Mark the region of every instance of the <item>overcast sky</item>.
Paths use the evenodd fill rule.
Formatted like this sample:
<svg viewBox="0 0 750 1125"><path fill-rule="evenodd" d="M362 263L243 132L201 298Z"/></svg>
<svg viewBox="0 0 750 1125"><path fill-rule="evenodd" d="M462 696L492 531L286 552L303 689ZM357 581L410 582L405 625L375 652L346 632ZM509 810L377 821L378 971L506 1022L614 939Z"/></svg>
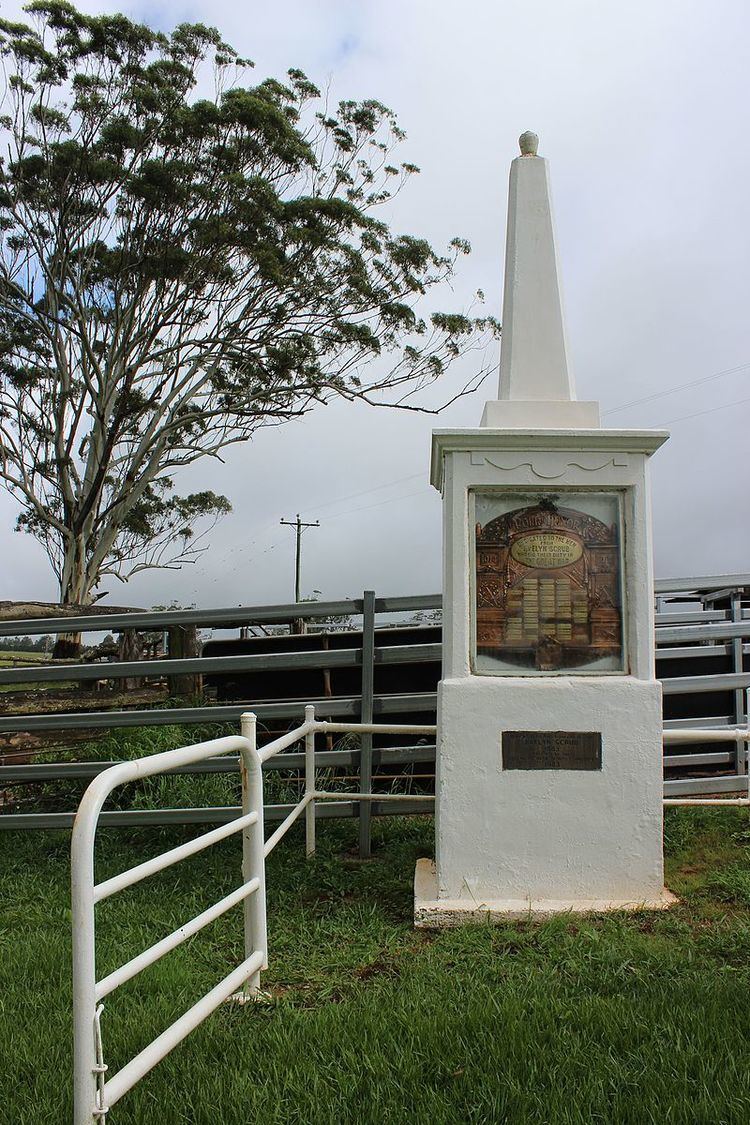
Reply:
<svg viewBox="0 0 750 1125"><path fill-rule="evenodd" d="M750 425L750 146L747 45L750 40L750 7L745 0L632 0L627 4L589 0L296 0L274 5L256 0L78 4L87 11L117 10L162 28L187 20L216 24L232 45L256 62L253 80L298 66L336 98L377 97L396 111L408 137L398 156L421 166L388 216L394 227L443 245L456 233L468 238L474 248L442 305L463 308L479 286L490 310L500 316L508 170L522 130L539 133L541 154L550 160L571 354L580 399L600 399L606 426L669 428L673 436L652 462L655 562L657 577L750 571L747 459L740 454ZM304 538L302 591L330 598L356 596L366 587L387 594L435 592L441 587L439 496L428 484L430 429L479 425L484 399L496 397L496 385L489 384L436 419L337 403L230 452L225 465L194 468L184 487L209 487L229 495L235 510L216 528L208 554L182 571L137 576L127 587L108 579L109 602L142 606L172 602L211 606L286 601L293 595L294 535L279 519L321 520ZM45 558L33 541L12 531L15 507L2 495L0 521L4 560L0 598L55 598L55 584ZM1 3L5 18L19 17L21 4ZM470 372L455 371L447 390Z"/></svg>

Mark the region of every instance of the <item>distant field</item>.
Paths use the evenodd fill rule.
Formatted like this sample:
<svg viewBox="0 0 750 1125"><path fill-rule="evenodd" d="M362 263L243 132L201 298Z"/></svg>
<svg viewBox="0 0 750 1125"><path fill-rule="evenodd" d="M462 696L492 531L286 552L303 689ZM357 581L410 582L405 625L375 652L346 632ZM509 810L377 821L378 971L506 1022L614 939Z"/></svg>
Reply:
<svg viewBox="0 0 750 1125"><path fill-rule="evenodd" d="M52 656L48 653L10 650L0 650L0 665L6 665L15 666L21 664L34 664L49 663Z"/></svg>
<svg viewBox="0 0 750 1125"><path fill-rule="evenodd" d="M37 666L43 664L47 664L52 660L49 653L9 650L0 650L0 670L23 666ZM0 684L0 694L4 694L34 690L42 692L59 689L63 686L70 686L70 683L50 685L25 682L11 685Z"/></svg>
<svg viewBox="0 0 750 1125"><path fill-rule="evenodd" d="M30 667L50 663L51 655L47 653L11 650L0 650L0 670L26 666ZM74 681L61 681L51 684L37 684L33 682L27 682L11 684L0 684L0 694L9 694L30 691L34 691L44 694L53 693L74 686Z"/></svg>

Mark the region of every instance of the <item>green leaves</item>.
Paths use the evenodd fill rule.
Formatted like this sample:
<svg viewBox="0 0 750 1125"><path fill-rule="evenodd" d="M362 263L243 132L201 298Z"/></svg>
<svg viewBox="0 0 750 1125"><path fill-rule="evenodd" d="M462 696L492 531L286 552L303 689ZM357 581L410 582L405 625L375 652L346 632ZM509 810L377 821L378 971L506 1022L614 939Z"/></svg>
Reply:
<svg viewBox="0 0 750 1125"><path fill-rule="evenodd" d="M285 78L247 82L249 64L213 28L185 22L166 35L119 14L88 15L59 0L31 3L32 25L0 21L0 49L8 84L4 125L10 140L10 157L0 164L0 419L0 475L24 508L22 525L42 542L59 574L63 593L81 600L105 572L125 578L136 570L196 557L201 530L229 509L227 499L205 492L177 498L165 484L177 468L251 438L260 427L282 423L337 395L418 408L411 395L434 380L460 351L481 346L496 332L495 322L455 312L420 316L418 301L446 278L469 245L457 238L440 254L424 238L393 232L374 212L419 169L392 156L404 136L392 111L375 99L346 100L324 113L318 88L298 69Z"/></svg>
<svg viewBox="0 0 750 1125"><path fill-rule="evenodd" d="M434 313L431 318L433 325L452 337L469 334L475 330L475 322L470 318L464 315L456 314Z"/></svg>
<svg viewBox="0 0 750 1125"><path fill-rule="evenodd" d="M122 531L147 545L166 532L178 535L183 539L190 539L193 535L192 525L201 518L208 517L216 518L231 511L231 504L226 497L207 491L192 494L182 497L175 496L167 498L160 494L156 484L147 488L130 508L122 522Z"/></svg>
<svg viewBox="0 0 750 1125"><path fill-rule="evenodd" d="M65 133L70 131L70 125L67 117L64 113L50 107L37 103L31 107L31 118L36 121L46 130L54 130Z"/></svg>

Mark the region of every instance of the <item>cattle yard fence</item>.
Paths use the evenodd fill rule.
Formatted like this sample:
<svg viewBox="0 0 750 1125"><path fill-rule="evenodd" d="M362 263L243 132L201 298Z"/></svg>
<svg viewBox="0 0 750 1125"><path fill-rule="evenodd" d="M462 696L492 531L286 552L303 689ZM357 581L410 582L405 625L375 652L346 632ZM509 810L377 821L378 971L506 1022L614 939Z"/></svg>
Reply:
<svg viewBox="0 0 750 1125"><path fill-rule="evenodd" d="M66 664L0 669L0 685L26 684L217 673L278 671L293 676L302 670L356 669L360 680L357 694L315 699L316 712L334 724L363 724L356 748L315 749L317 766L346 767L358 774L360 792L370 792L379 767L429 767L435 756L434 742L375 748L367 725L435 715L436 692L375 693L375 669L380 665L397 665L408 683L409 666L440 661L441 644L432 642L393 646L378 645L377 618L423 619L442 605L440 595L381 597L366 590L360 599L274 605L106 614L89 617L1 621L0 637L78 632L161 631L176 626L222 629L324 621L341 615L358 620L362 646L356 648L113 662L104 664ZM690 738L686 752L673 752L672 738L666 743L664 793L668 799L743 791L747 782L747 741L727 733L747 724L746 690L750 687L750 611L747 607L750 574L657 581L655 586L657 663L669 671L661 675L666 709L672 700L684 705L684 715L665 718L665 731L720 730L728 747L713 746L711 739ZM250 706L260 722L272 727L299 721L300 699L204 705L0 715L0 733L114 729L118 728L236 722ZM358 816L361 854L370 854L371 816L426 810L418 795L405 800L381 792L364 802L342 794L336 802L318 804L316 816ZM68 761L55 763L11 762L0 767L0 789L63 779L96 777L117 763ZM236 816L236 808L131 809L103 811L100 823L112 825L188 823L223 825ZM71 828L73 811L13 812L0 815L0 829ZM234 772L235 762L221 754L183 764L175 773ZM264 769L303 769L304 754L290 753L267 759ZM294 806L280 805L266 811L266 819L284 821Z"/></svg>

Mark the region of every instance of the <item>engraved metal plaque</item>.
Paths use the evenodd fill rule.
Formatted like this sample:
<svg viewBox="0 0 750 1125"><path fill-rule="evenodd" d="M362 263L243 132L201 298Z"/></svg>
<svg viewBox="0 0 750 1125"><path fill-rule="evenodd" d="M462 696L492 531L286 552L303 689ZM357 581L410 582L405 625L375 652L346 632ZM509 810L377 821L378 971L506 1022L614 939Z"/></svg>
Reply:
<svg viewBox="0 0 750 1125"><path fill-rule="evenodd" d="M473 671L480 674L545 673L567 671L621 672L625 670L622 610L622 518L620 496L614 492L561 491L556 494L511 491L477 490L474 494L475 519L475 583Z"/></svg>
<svg viewBox="0 0 750 1125"><path fill-rule="evenodd" d="M502 767L507 770L602 770L602 739L601 732L531 731L503 731L502 736Z"/></svg>

